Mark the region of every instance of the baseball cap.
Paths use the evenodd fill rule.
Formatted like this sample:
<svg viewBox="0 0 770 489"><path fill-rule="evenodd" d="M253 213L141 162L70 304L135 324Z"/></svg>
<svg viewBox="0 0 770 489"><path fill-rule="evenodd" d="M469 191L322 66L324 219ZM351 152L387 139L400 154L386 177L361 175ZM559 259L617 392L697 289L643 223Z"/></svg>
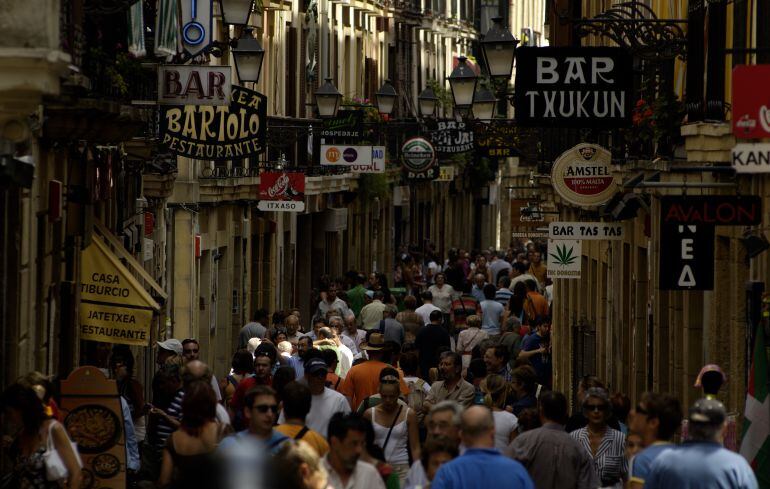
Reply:
<svg viewBox="0 0 770 489"><path fill-rule="evenodd" d="M158 347L166 350L171 351L180 356L183 352L183 347L181 342L178 339L172 338L161 342L157 342Z"/></svg>
<svg viewBox="0 0 770 489"><path fill-rule="evenodd" d="M315 374L321 371L327 372L328 370L327 366L324 360L320 358L315 357L306 361L304 365L304 372L311 374Z"/></svg>
<svg viewBox="0 0 770 489"><path fill-rule="evenodd" d="M693 423L699 423L713 425L717 425L723 423L726 418L726 410L724 405L719 401L715 399L702 398L695 402L689 411L689 421Z"/></svg>

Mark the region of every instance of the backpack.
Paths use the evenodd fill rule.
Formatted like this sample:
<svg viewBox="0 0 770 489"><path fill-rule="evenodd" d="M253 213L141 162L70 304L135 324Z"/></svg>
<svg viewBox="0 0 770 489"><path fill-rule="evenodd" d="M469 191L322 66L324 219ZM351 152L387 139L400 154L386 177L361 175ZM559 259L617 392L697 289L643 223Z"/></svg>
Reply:
<svg viewBox="0 0 770 489"><path fill-rule="evenodd" d="M423 388L426 382L423 379L418 378L417 380L413 380L406 382L409 389L409 393L407 397L407 404L417 415L418 419L418 423L422 423L424 418L423 409L423 404L427 396Z"/></svg>

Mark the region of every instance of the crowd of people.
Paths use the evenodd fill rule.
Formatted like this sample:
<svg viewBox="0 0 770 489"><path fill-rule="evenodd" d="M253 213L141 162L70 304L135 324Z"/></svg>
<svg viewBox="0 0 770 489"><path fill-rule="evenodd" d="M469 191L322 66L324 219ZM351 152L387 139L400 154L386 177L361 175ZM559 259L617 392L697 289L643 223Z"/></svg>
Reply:
<svg viewBox="0 0 770 489"><path fill-rule="evenodd" d="M575 408L571 414L565 394L552 390L551 331L551 293L542 246L530 242L518 249L473 253L452 249L444 262L428 247L424 254L402 249L391 289L384 274L351 272L339 279L324 277L316 290L317 302L313 315L305 320L297 309L273 313L259 309L240 332L229 371L216 375L201 360L201 342L193 338L158 341L150 404L144 401L144 389L134 377L134 358L129 348L115 344L105 373L116 380L124 412L127 476L132 487L337 489L464 488L756 488L758 484L746 461L720 444L727 413L715 395L724 379L716 368L705 372L703 387L707 397L693 404L687 417L687 441L675 444L684 413L677 398L649 391L633 408L627 395L611 393L600 379L586 376L577 387ZM60 481L48 480L46 452L57 451L66 469L66 487L80 487L80 461L67 436L50 384L42 375L31 375L6 390L0 399L4 419L17 428L7 442L14 469L3 480L7 487L36 488L59 487Z"/></svg>

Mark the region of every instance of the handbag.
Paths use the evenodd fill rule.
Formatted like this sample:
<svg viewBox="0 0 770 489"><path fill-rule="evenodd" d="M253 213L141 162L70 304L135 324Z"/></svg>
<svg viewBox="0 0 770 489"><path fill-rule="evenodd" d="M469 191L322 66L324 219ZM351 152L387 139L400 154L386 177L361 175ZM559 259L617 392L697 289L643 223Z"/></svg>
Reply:
<svg viewBox="0 0 770 489"><path fill-rule="evenodd" d="M55 447L52 437L52 430L55 425L60 424L56 421L52 421L49 425L47 442L46 443L46 450L43 455L46 472L46 479L49 481L57 481L68 477L68 470L61 457ZM71 441L68 436L69 442L71 445L79 466L82 468L82 461L79 454L76 443Z"/></svg>

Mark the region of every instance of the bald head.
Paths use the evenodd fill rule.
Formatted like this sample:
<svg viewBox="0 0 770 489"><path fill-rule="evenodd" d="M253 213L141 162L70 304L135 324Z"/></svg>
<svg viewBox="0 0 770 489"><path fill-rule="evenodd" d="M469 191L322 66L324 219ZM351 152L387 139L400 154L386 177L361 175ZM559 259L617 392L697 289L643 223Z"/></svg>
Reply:
<svg viewBox="0 0 770 489"><path fill-rule="evenodd" d="M494 419L491 410L483 406L472 406L464 411L461 417L461 435L464 445L469 448L494 448Z"/></svg>
<svg viewBox="0 0 770 489"><path fill-rule="evenodd" d="M183 368L182 375L183 383L186 385L199 379L210 383L212 374L208 366L204 363L198 360L194 360L187 363Z"/></svg>

